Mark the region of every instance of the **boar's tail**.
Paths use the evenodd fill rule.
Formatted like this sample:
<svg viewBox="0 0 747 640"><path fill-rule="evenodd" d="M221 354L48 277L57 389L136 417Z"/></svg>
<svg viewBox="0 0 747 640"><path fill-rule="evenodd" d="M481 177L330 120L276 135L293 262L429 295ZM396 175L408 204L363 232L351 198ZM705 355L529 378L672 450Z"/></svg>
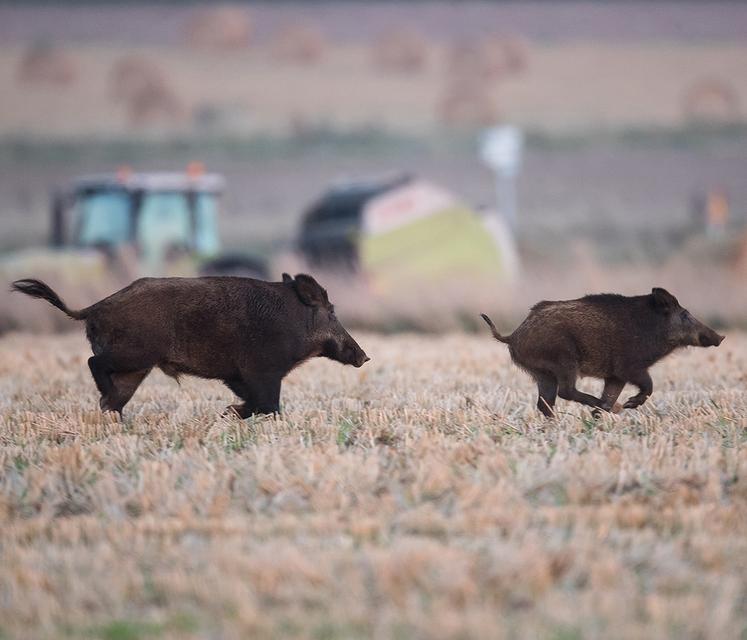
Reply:
<svg viewBox="0 0 747 640"><path fill-rule="evenodd" d="M40 298L45 300L62 311L69 317L77 320L84 319L87 315L87 310L82 310L78 311L69 309L56 293L46 284L40 280L32 279L23 279L13 282L11 286L13 291L17 291L35 298Z"/></svg>
<svg viewBox="0 0 747 640"><path fill-rule="evenodd" d="M481 314L481 316L488 325L494 338L499 341L508 344L511 336L504 336L500 335L491 319L485 314Z"/></svg>

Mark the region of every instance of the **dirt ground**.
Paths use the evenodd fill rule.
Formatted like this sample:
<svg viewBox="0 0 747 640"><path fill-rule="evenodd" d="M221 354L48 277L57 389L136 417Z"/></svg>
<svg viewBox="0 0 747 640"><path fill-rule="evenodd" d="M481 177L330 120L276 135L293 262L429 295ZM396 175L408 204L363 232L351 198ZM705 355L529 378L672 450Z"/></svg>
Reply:
<svg viewBox="0 0 747 640"><path fill-rule="evenodd" d="M198 8L173 6L83 7L60 9L48 6L0 7L0 251L43 241L47 237L49 192L79 173L115 170L122 163L141 169L180 170L192 159L206 160L210 169L226 173L229 181L223 232L233 249L292 246L302 210L334 180L409 171L437 180L476 206L495 205L494 179L479 158L476 129L455 146L448 136L461 128L443 125L440 106L453 83L458 95L475 89L458 85L459 73L448 70L452 47L478 43L489 37L518 40L526 55L526 66L516 74L482 81L496 118L567 143L528 146L519 179L520 233L541 253L553 247L558 234L586 238L607 251L613 244L652 254L691 223L691 199L705 189L722 188L730 195L733 219L745 219L744 133L695 146L690 134L658 143L645 134L692 126L686 114L687 93L703 82L724 89L734 103L723 114L723 96L715 95L715 124L725 119L743 123L747 98L745 7L737 3L648 3L646 11L627 3L362 3L332 3L311 7L288 3L258 3L248 7L253 34L248 48L218 53L188 47L185 29ZM157 115L151 122L133 123L110 78L116 63L131 55L157 69L178 106L178 115ZM421 70L410 74L386 73L373 64L374 50L380 35L407 28L423 37L425 61ZM273 46L284 26L301 23L319 29L325 43L323 56L309 65L298 65L276 59ZM29 50L59 47L75 69L72 80L60 85L24 81L19 75L20 61ZM254 140L258 135L267 144L243 155L228 144L206 153L199 145L165 152L158 142ZM364 132L356 148L331 145L309 153L304 140ZM115 141L145 141L140 153L114 153ZM73 145L52 163L44 145L63 141ZM40 144L39 158L12 149L15 142ZM623 144L603 139L607 132L639 135ZM376 133L396 139L390 148L377 141ZM83 153L85 145L97 146L93 158ZM301 144L282 147L288 138Z"/></svg>

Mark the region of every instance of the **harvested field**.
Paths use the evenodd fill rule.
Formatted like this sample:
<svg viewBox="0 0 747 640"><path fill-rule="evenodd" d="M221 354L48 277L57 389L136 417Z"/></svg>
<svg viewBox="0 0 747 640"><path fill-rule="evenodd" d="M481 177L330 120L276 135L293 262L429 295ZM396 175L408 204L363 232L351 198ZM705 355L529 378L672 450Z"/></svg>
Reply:
<svg viewBox="0 0 747 640"><path fill-rule="evenodd" d="M317 32L312 21L299 33L281 31L275 44L223 54L180 47L134 47L96 44L69 46L68 55L80 60L79 82L64 88L19 84L18 73L26 48L0 44L0 89L4 93L0 108L0 137L29 135L37 140L115 138L135 134L161 138L200 132L199 112L208 109L233 112L235 119L214 126L228 136L291 135L299 119L312 128L330 127L342 131L374 128L404 135L423 136L441 131L440 105L444 92L463 92L451 60L451 46L424 40L418 50L423 62L416 74L390 73L371 61L381 44L325 44L322 32ZM685 125L692 116L688 96L705 82L716 81L728 91L734 104L726 114L743 123L747 92L747 76L742 72L747 58L747 45L741 42L697 44L675 42L634 44L577 42L571 43L528 43L522 48L523 66L504 78L483 80L483 92L498 106L502 120L549 134L647 127L675 127ZM125 110L112 97L109 85L111 72L119 60L136 54L158 69L189 118L133 126ZM289 58L300 57L311 64L287 64ZM716 124L726 116L716 112ZM349 90L354 77L356 91Z"/></svg>
<svg viewBox="0 0 747 640"><path fill-rule="evenodd" d="M587 410L561 401L555 421L540 420L530 379L510 364L505 347L481 336L355 336L374 360L359 371L317 359L292 372L283 388L284 416L243 422L218 417L232 397L220 384L185 378L180 386L160 374L150 376L127 408L123 424L101 414L85 362L89 352L82 336L6 335L0 341L0 633L7 638L245 638L249 637L304 638L738 638L747 628L747 335L730 332L721 348L680 351L653 369L655 393L643 409L592 420Z"/></svg>

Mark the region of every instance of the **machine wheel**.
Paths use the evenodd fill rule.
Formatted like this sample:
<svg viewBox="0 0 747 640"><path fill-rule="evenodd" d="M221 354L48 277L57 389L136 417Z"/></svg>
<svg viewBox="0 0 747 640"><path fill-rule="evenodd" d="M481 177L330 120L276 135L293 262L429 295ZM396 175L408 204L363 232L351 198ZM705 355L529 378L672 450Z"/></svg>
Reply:
<svg viewBox="0 0 747 640"><path fill-rule="evenodd" d="M236 255L221 256L203 264L200 269L200 275L207 276L224 275L248 277L264 280L268 277L267 266L261 259L255 257Z"/></svg>

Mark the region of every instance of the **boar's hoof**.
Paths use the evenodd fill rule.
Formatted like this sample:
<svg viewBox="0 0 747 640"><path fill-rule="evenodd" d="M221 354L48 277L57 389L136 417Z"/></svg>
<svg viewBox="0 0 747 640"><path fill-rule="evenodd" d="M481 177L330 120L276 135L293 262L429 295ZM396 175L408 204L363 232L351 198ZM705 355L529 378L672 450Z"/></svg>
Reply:
<svg viewBox="0 0 747 640"><path fill-rule="evenodd" d="M115 413L117 417L121 420L122 418L122 407L111 406L109 399L106 397L102 397L99 402L100 408L101 411L107 413Z"/></svg>
<svg viewBox="0 0 747 640"><path fill-rule="evenodd" d="M233 417L237 416L242 419L246 419L253 416L258 416L276 414L280 413L279 406L275 405L259 406L249 406L246 404L235 404L227 407L221 417Z"/></svg>
<svg viewBox="0 0 747 640"><path fill-rule="evenodd" d="M622 411L623 407L619 402L615 402L612 407L602 406L597 407L593 409L592 414L593 419L598 419L602 412L605 412L613 414L617 414Z"/></svg>
<svg viewBox="0 0 747 640"><path fill-rule="evenodd" d="M537 404L538 409L546 418L551 419L555 417L555 413L553 407L548 404L544 398L540 398Z"/></svg>
<svg viewBox="0 0 747 640"><path fill-rule="evenodd" d="M638 394L631 397L624 403L623 408L628 409L633 409L638 407L646 401L648 397L647 395Z"/></svg>
<svg viewBox="0 0 747 640"><path fill-rule="evenodd" d="M222 417L226 418L237 417L241 419L247 418L251 414L247 414L244 404L237 404L235 405L230 405L226 408L222 414Z"/></svg>

